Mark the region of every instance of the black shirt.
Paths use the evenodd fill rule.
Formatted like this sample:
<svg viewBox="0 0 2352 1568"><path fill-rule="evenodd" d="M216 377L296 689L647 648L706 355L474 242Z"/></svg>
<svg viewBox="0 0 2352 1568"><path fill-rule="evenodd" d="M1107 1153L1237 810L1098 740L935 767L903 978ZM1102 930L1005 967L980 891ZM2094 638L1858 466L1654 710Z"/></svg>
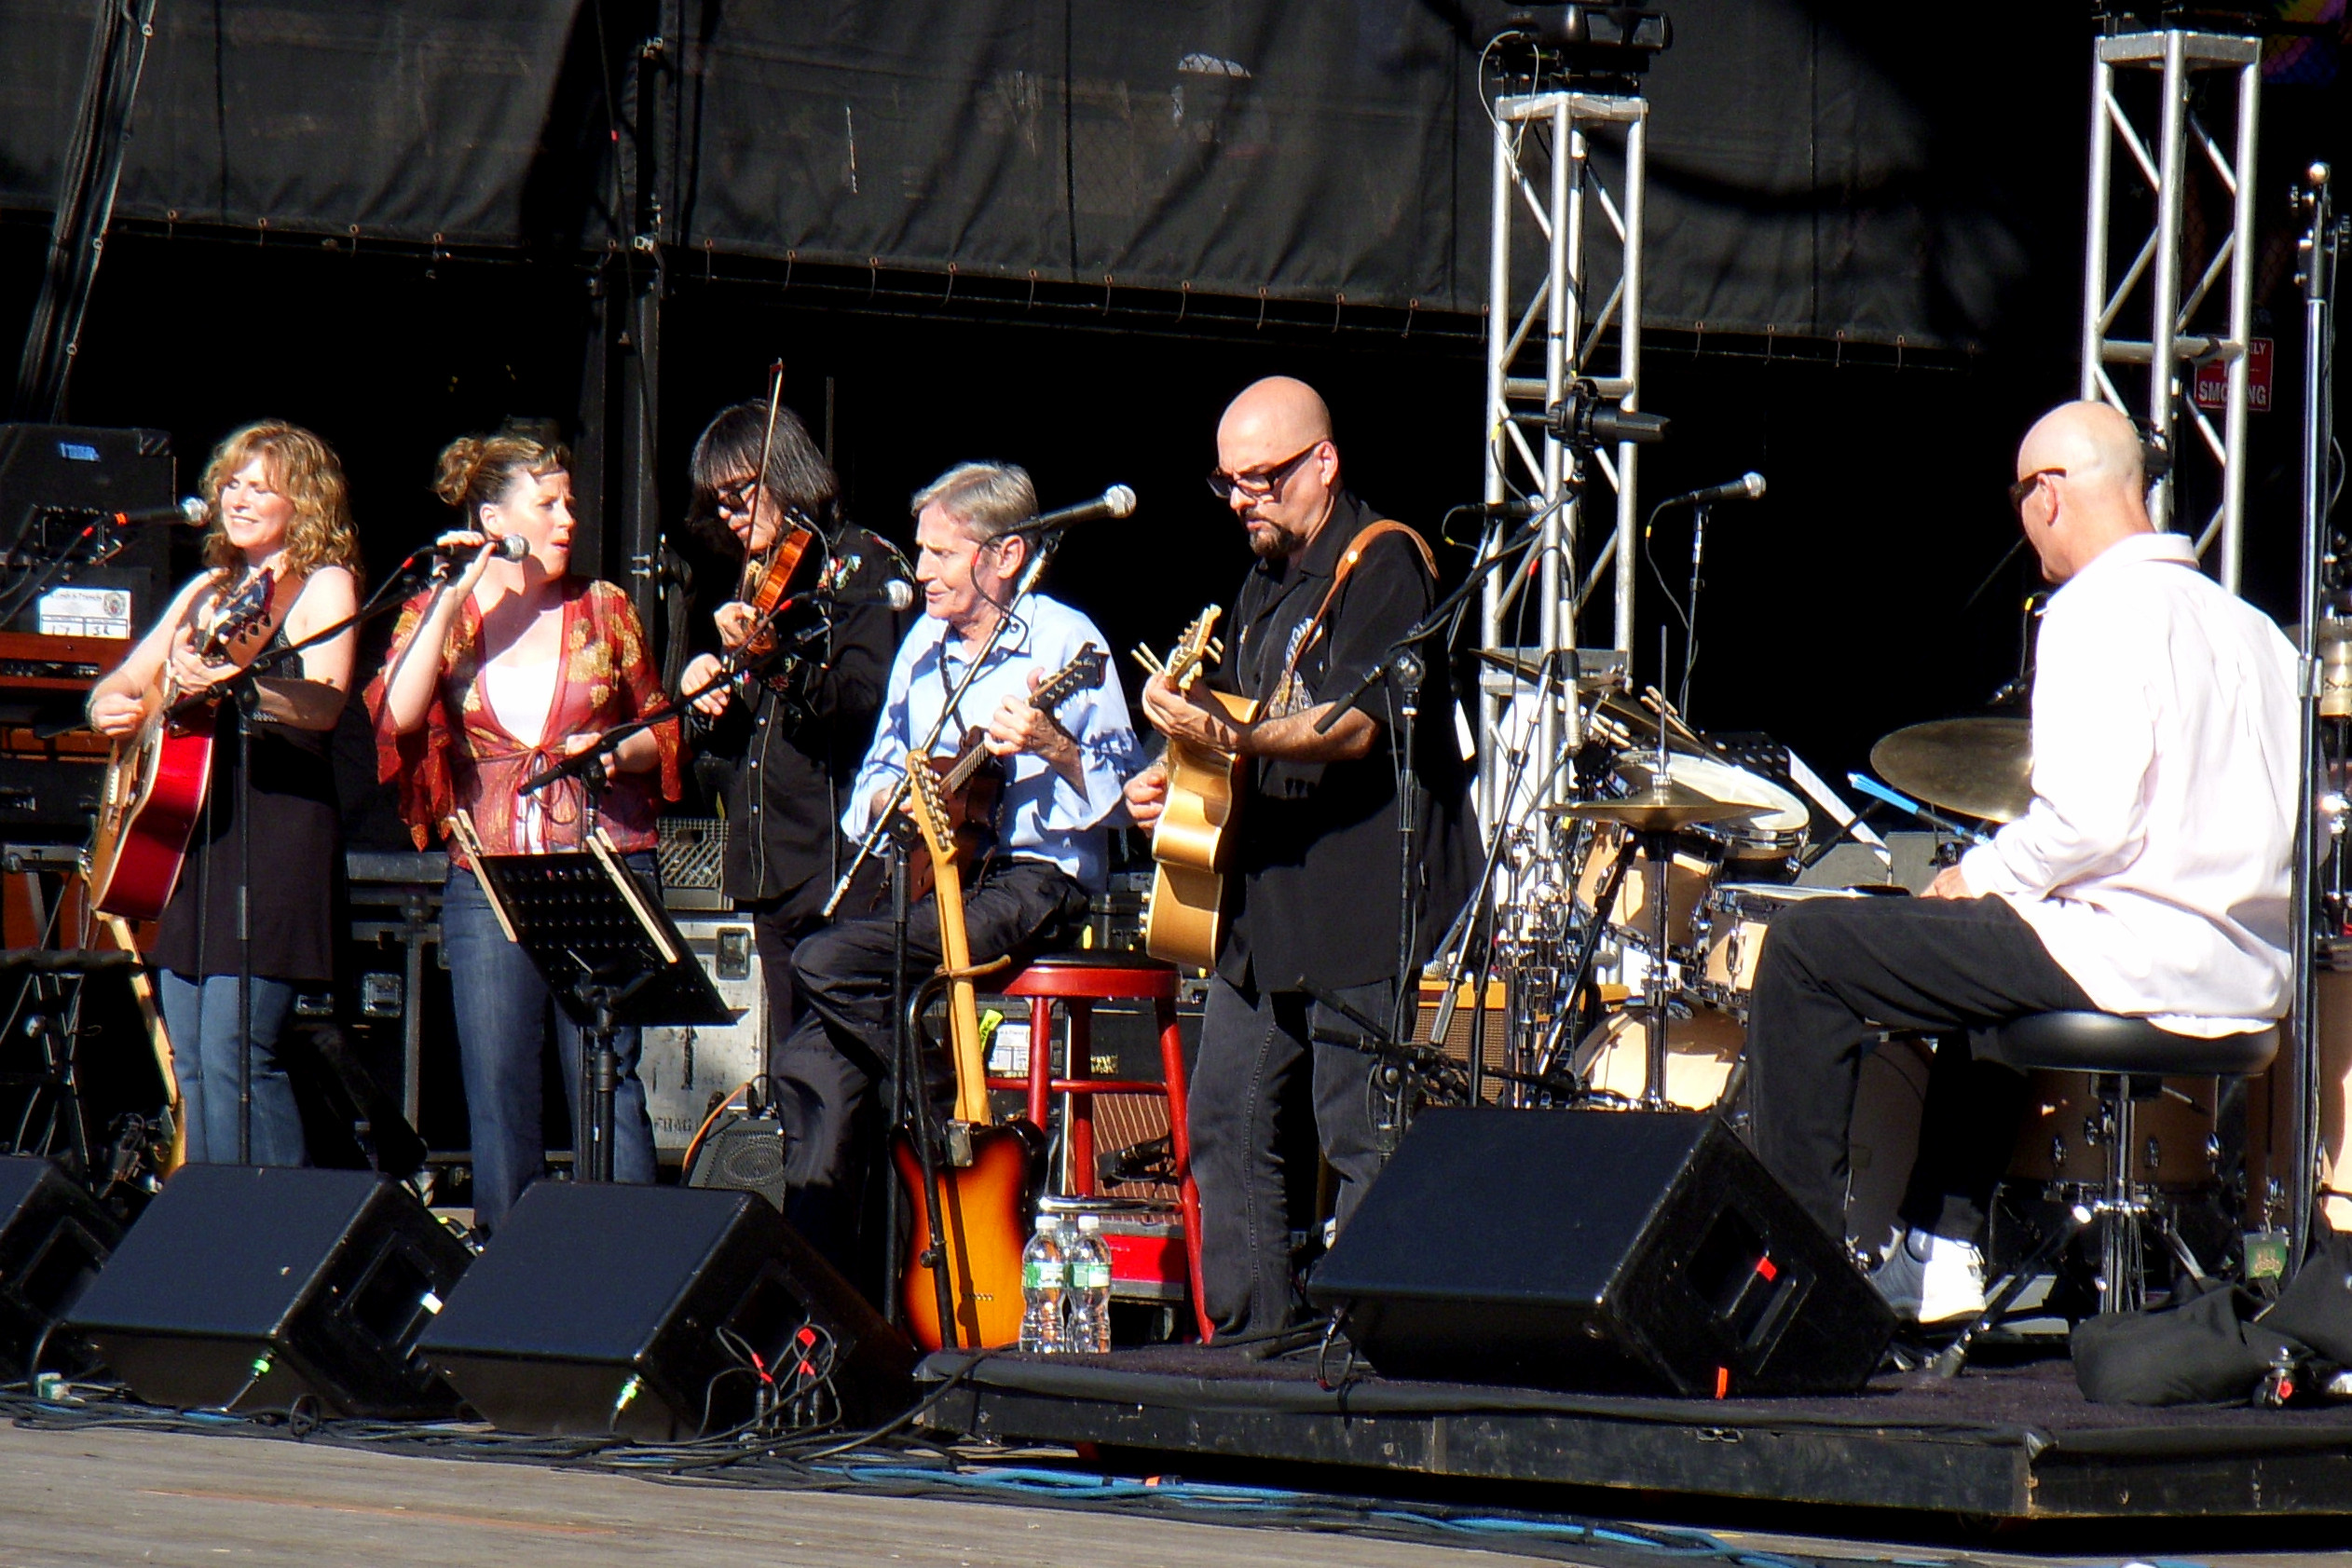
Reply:
<svg viewBox="0 0 2352 1568"><path fill-rule="evenodd" d="M1251 764L1226 893L1228 922L1217 971L1233 985L1265 990L1358 986L1394 977L1397 966L1400 911L1396 721L1390 681L1374 684L1354 706L1383 725L1382 739L1361 759L1318 764L1257 759ZM1439 591L1412 539L1391 534L1373 541L1347 577L1297 665L1295 708L1343 697L1434 603ZM1259 561L1246 579L1227 628L1230 654L1211 684L1265 702L1273 695L1292 645L1322 605L1345 550L1378 515L1344 490L1313 542L1294 560ZM1475 870L1466 770L1459 756L1443 661L1432 656L1415 727L1415 764L1418 779L1415 966L1424 961L1466 897Z"/></svg>
<svg viewBox="0 0 2352 1568"><path fill-rule="evenodd" d="M701 743L702 755L715 767L729 828L723 867L724 891L737 901L763 901L786 896L815 878L836 875L841 798L868 744L904 623L901 615L877 604L835 609L830 634L808 650L822 665L781 692L763 679L738 683L733 702ZM853 590L877 587L897 572L897 553L884 541L864 529L841 527L830 539L836 557L856 557L855 568L840 574L839 586Z"/></svg>

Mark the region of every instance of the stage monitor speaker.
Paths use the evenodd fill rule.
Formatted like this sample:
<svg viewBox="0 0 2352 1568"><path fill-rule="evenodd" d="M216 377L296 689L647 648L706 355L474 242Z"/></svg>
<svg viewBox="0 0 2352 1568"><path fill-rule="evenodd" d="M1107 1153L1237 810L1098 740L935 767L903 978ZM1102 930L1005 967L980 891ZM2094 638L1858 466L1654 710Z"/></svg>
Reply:
<svg viewBox="0 0 2352 1568"><path fill-rule="evenodd" d="M93 1199L46 1159L25 1156L0 1157L0 1380L29 1378L40 1370L78 1370L76 1356L55 1326L84 1294L119 1239L119 1226ZM37 1351L42 1366L32 1364Z"/></svg>
<svg viewBox="0 0 2352 1568"><path fill-rule="evenodd" d="M756 1395L766 1387L790 1425L886 1419L910 1401L913 1349L759 1197L743 1192L542 1180L528 1188L421 1342L432 1366L477 1413L503 1430L545 1434L610 1434L660 1442L733 1427L757 1412Z"/></svg>
<svg viewBox="0 0 2352 1568"><path fill-rule="evenodd" d="M1345 1309L1349 1338L1382 1375L1575 1388L1664 1386L1687 1396L1777 1395L1858 1390L1876 1369L1895 1328L1892 1313L1868 1282L1714 1113L1524 1111L1453 1108L1421 1114L1309 1281L1317 1303Z"/></svg>
<svg viewBox="0 0 2352 1568"><path fill-rule="evenodd" d="M90 1339L106 1365L144 1401L177 1408L284 1409L308 1397L334 1415L433 1419L453 1413L456 1401L417 1354L417 1338L469 1264L467 1249L404 1186L371 1172L190 1164L173 1174L67 1319Z"/></svg>

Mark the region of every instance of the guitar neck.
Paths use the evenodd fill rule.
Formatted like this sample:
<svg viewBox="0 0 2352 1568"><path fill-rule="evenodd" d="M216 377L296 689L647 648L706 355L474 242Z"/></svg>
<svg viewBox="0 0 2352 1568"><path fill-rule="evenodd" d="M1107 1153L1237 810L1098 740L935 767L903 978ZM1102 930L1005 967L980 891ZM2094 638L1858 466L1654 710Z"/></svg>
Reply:
<svg viewBox="0 0 2352 1568"><path fill-rule="evenodd" d="M987 1098L984 1055L981 1048L976 987L968 976L950 979L947 995L951 1054L956 1081L953 1120L984 1125L992 1121ZM951 976L967 976L971 964L959 869L949 857L935 857L942 963Z"/></svg>

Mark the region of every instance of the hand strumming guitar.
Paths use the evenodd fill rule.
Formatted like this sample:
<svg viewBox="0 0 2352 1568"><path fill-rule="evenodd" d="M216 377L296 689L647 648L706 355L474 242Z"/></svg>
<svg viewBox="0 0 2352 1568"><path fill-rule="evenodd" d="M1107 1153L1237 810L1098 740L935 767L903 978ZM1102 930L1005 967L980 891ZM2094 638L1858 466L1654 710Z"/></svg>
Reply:
<svg viewBox="0 0 2352 1568"><path fill-rule="evenodd" d="M1129 818L1137 828L1148 832L1153 829L1165 810L1169 793L1169 777L1166 764L1163 760L1155 762L1127 782L1123 791Z"/></svg>

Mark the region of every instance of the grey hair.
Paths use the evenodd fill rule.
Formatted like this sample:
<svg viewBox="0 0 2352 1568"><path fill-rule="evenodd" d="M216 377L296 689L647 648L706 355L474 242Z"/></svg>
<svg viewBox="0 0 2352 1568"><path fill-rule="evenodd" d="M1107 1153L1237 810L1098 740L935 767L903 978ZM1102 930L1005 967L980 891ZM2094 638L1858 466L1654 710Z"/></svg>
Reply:
<svg viewBox="0 0 2352 1568"><path fill-rule="evenodd" d="M964 525L978 541L987 543L1037 513L1036 492L1029 473L1018 465L997 462L965 462L954 466L914 495L909 509L916 515L936 503Z"/></svg>

